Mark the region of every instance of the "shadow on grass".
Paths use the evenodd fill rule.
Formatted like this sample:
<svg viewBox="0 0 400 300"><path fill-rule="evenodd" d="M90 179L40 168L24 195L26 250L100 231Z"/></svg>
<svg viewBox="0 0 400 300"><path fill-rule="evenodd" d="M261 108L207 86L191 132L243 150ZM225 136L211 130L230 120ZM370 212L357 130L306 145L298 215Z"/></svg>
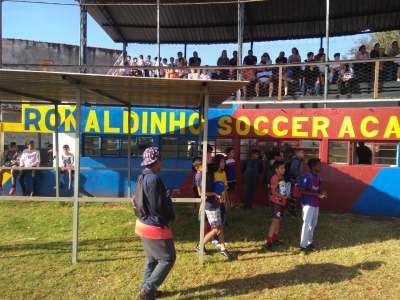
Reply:
<svg viewBox="0 0 400 300"><path fill-rule="evenodd" d="M198 286L184 290L170 292L173 294L180 294L179 299L207 299L219 297L219 292L223 291L225 296L236 296L243 295L254 292L277 288L285 286L291 286L303 284L320 284L327 283L334 284L353 279L361 275L363 271L370 271L378 269L384 262L379 261L372 261L370 262L360 263L349 267L331 263L313 264L307 264L297 265L294 269L280 273L260 274L252 277L227 280L215 283ZM191 296L192 293L197 293L197 296ZM215 295L215 290L220 291Z"/></svg>

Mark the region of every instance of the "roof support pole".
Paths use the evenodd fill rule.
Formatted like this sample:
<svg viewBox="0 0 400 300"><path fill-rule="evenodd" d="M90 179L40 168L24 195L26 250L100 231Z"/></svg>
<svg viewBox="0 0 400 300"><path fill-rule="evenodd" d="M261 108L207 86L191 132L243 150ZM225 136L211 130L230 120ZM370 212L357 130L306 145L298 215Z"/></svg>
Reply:
<svg viewBox="0 0 400 300"><path fill-rule="evenodd" d="M127 188L127 193L129 198L131 195L131 156L132 158L131 151L131 109L131 105L129 105L128 108L127 124L128 128L128 144L127 151L128 165L127 183L128 181Z"/></svg>
<svg viewBox="0 0 400 300"><path fill-rule="evenodd" d="M87 0L80 0L80 36L79 61L79 65L84 66L88 65L87 64L87 6L85 5L86 1ZM86 73L86 68L81 68L79 73Z"/></svg>
<svg viewBox="0 0 400 300"><path fill-rule="evenodd" d="M326 0L326 41L325 46L326 62L330 61L329 60L329 14L330 0ZM325 65L324 92L324 100L328 99L327 98L328 90L328 71L329 65L327 64ZM326 107L326 102L324 105L325 109ZM321 39L321 45L322 43L322 37Z"/></svg>
<svg viewBox="0 0 400 300"><path fill-rule="evenodd" d="M157 58L158 66L161 66L160 48L160 0L157 0ZM160 70L160 69L158 69L157 74L159 77L161 73Z"/></svg>
<svg viewBox="0 0 400 300"><path fill-rule="evenodd" d="M123 44L123 62L122 64L123 66L127 58L127 52L126 48L127 50L127 45L128 45L125 41Z"/></svg>
<svg viewBox="0 0 400 300"><path fill-rule="evenodd" d="M54 155L56 162L55 167L56 165L56 181L55 185L56 193L56 197L59 197L59 184L60 180L59 167L59 121L60 123L58 109L59 108L58 104L54 104L55 110L54 112L55 116L55 133L54 141L52 157Z"/></svg>
<svg viewBox="0 0 400 300"><path fill-rule="evenodd" d="M73 264L77 262L78 254L78 238L79 216L79 203L78 199L79 197L80 175L80 163L81 149L80 145L81 127L81 89L77 87L76 92L76 107L75 111L76 117L75 143L75 163L74 161L75 166L74 187L74 196L73 219L73 232L72 255L72 262Z"/></svg>
<svg viewBox="0 0 400 300"><path fill-rule="evenodd" d="M209 95L207 92L204 97L203 113L204 117L203 141L202 150L202 184L201 195L200 226L200 239L199 246L200 244L199 258L199 262L202 266L203 262L203 255L204 237L205 215L205 209L206 191L205 186L206 188L207 160L207 155L208 133L208 121L209 99ZM202 123L200 118L200 131Z"/></svg>
<svg viewBox="0 0 400 300"><path fill-rule="evenodd" d="M243 41L244 18L244 3L240 3L240 1L239 0L238 7L238 50L237 65L240 66L242 65ZM240 88L236 93L236 100L240 101L241 93ZM241 82L241 73L238 69L237 80Z"/></svg>
<svg viewBox="0 0 400 300"><path fill-rule="evenodd" d="M184 55L183 56L187 63L187 57L186 59L187 51L187 43L185 43L184 46Z"/></svg>

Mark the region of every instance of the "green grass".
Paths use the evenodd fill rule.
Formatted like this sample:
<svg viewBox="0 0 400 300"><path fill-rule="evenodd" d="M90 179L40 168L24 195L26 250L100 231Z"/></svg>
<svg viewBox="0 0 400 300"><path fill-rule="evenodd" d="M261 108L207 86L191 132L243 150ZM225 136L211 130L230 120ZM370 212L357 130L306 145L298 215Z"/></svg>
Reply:
<svg viewBox="0 0 400 300"><path fill-rule="evenodd" d="M280 237L286 245L270 253L263 253L259 251L264 243L269 221L269 209L262 207L250 211L234 210L228 212L228 226L225 231L229 250L239 258L232 262L225 262L212 245L207 246L214 254L205 258L205 266L198 265L198 254L194 250L198 237L199 224L196 218L191 216L193 205L177 204L176 208L181 214L181 220L172 225L178 257L174 268L161 288L167 294L163 299L383 299L398 299L400 292L400 220L391 218L374 219L349 215L321 214L315 234L315 245L322 251L302 257L298 255L298 248L301 225L301 219L285 218L281 228ZM79 263L71 265L72 235L72 206L53 203L16 203L0 202L0 299L134 299L141 279L144 257L140 242L133 230L135 221L133 212L129 204L82 204L80 210Z"/></svg>

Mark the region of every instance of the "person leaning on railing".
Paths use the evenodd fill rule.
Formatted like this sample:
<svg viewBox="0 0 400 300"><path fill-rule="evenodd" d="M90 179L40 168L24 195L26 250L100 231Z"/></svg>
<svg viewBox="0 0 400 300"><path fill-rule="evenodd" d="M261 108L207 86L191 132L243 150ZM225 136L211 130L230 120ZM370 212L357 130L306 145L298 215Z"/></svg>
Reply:
<svg viewBox="0 0 400 300"><path fill-rule="evenodd" d="M337 79L334 81L337 81L339 76L339 73L341 69L342 68L340 62L339 64L340 57L340 53L335 53L334 55L334 59L335 63L329 65L329 84L332 84L334 79Z"/></svg>
<svg viewBox="0 0 400 300"><path fill-rule="evenodd" d="M253 69L243 69L242 72L242 79L245 81L249 81L249 83L243 86L243 94L244 98L248 99L248 88L250 88L256 84L257 80L255 73L256 70L252 68ZM243 65L244 66L248 65L244 62Z"/></svg>
<svg viewBox="0 0 400 300"><path fill-rule="evenodd" d="M354 94L355 86L355 74L354 69L349 65L351 64L344 64L341 69L339 73L339 77L337 83L337 92L336 99L339 99L341 94L342 94L343 88L344 88L346 95L347 93L347 98L351 99L353 92Z"/></svg>

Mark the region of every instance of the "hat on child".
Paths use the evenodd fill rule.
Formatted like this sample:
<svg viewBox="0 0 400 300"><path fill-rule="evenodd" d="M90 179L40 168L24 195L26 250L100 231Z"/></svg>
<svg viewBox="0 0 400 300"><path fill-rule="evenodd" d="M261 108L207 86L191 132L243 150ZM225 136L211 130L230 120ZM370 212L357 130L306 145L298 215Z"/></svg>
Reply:
<svg viewBox="0 0 400 300"><path fill-rule="evenodd" d="M381 49L385 49L384 45L382 43L379 48Z"/></svg>
<svg viewBox="0 0 400 300"><path fill-rule="evenodd" d="M143 153L143 161L141 164L141 166L146 166L151 164L155 162L159 159L161 158L161 153L157 147L148 147L150 148L146 148Z"/></svg>

